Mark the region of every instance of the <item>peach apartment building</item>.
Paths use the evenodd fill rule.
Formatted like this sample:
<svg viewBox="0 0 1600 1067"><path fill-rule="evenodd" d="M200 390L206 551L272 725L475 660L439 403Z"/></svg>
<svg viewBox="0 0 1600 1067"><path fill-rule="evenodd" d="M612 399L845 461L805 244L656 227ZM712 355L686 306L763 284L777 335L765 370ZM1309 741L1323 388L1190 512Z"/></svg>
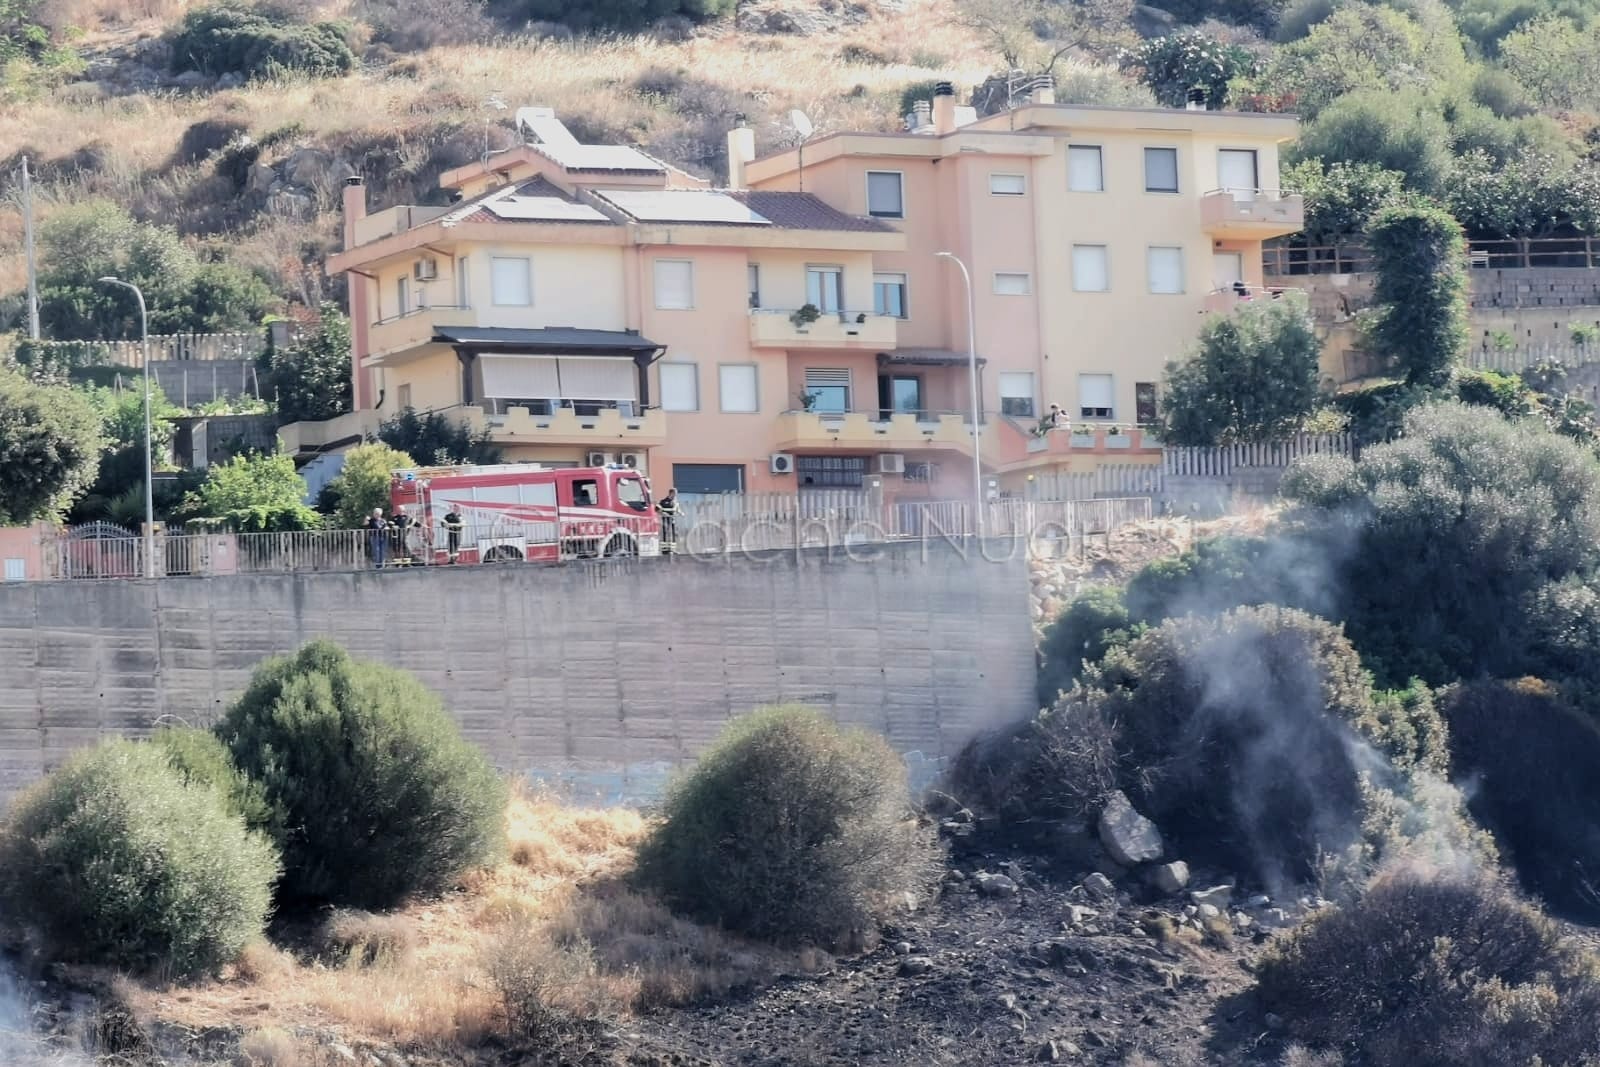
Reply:
<svg viewBox="0 0 1600 1067"><path fill-rule="evenodd" d="M731 132L729 187L719 190L629 147L580 145L546 108L518 112L529 143L442 176L455 201L442 207L399 206L370 216L358 178L345 189L345 249L329 265L349 277L357 412L328 423L289 426L283 436L302 453L346 444L401 409L444 411L488 432L510 460L559 465L622 461L645 469L656 486L691 493L876 487L892 498L956 499L969 494L975 441L992 488L1015 488L1033 471L1090 468L1099 461L1154 461L1156 454L1133 426L1153 416L1162 365L1191 342L1201 315L1232 304L1235 282L1259 285L1260 240L1299 228L1299 200L1274 193L1278 147L1296 128L1285 116L1059 107L1044 98L980 121L944 91L900 134L836 134L758 161L748 128ZM969 410L965 294L957 268L933 253L953 251L973 270L982 413L975 433ZM1050 402L1062 404L1076 426L1101 427L1092 438L1028 434Z"/></svg>

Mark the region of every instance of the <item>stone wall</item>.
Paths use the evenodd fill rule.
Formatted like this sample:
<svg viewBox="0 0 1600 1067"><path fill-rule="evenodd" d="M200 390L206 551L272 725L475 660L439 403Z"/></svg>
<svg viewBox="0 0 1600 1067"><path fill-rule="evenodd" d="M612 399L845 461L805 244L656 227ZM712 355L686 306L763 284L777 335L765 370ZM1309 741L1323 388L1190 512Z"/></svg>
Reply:
<svg viewBox="0 0 1600 1067"><path fill-rule="evenodd" d="M127 581L0 583L0 798L56 765L73 750L111 734L144 734L161 715L207 724L241 691L254 665L316 636L330 636L356 653L409 669L442 695L468 735L505 770L562 783L585 800L637 800L657 794L671 769L696 755L729 719L763 703L798 700L885 734L924 781L976 730L1025 715L1033 709L1034 667L1026 560L965 558L949 544L912 544L795 552L703 562L684 559L563 565Z"/></svg>

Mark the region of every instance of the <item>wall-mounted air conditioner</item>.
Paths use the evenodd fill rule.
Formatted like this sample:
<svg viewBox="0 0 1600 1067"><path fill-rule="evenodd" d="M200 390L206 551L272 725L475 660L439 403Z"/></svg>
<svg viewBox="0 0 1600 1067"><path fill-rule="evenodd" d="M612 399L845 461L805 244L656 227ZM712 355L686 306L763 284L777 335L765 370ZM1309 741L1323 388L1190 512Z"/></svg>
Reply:
<svg viewBox="0 0 1600 1067"><path fill-rule="evenodd" d="M774 474L792 474L794 470L794 455L783 453L773 453L770 457L770 471Z"/></svg>
<svg viewBox="0 0 1600 1067"><path fill-rule="evenodd" d="M635 452L624 452L618 454L618 461L624 466L630 469L638 470L643 468L644 464L644 458L643 454Z"/></svg>
<svg viewBox="0 0 1600 1067"><path fill-rule="evenodd" d="M419 282L423 282L435 280L438 274L438 267L437 260L432 257L424 257L414 262L413 273L413 279Z"/></svg>
<svg viewBox="0 0 1600 1067"><path fill-rule="evenodd" d="M893 453L880 453L878 457L878 472L886 474L903 474L905 470L905 458L903 454Z"/></svg>
<svg viewBox="0 0 1600 1067"><path fill-rule="evenodd" d="M611 461L609 453L601 451L591 451L586 454L586 460L585 465L589 467L604 467Z"/></svg>

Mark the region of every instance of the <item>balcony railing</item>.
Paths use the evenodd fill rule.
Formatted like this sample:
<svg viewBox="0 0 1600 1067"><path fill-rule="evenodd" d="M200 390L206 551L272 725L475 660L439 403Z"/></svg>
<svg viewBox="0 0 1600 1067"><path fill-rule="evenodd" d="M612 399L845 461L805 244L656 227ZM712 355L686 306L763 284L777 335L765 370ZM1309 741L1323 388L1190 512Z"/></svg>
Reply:
<svg viewBox="0 0 1600 1067"><path fill-rule="evenodd" d="M866 411L837 412L789 411L780 416L777 434L780 449L842 445L865 450L893 451L923 448L946 448L971 453L973 436L969 413L938 411L890 413L874 408Z"/></svg>
<svg viewBox="0 0 1600 1067"><path fill-rule="evenodd" d="M1590 236L1473 240L1468 249L1468 266L1475 269L1520 269L1551 268L1600 269L1600 238ZM1275 245L1263 249L1264 272L1268 275L1280 275L1360 273L1373 271L1375 266L1371 253L1358 243L1300 247Z"/></svg>
<svg viewBox="0 0 1600 1067"><path fill-rule="evenodd" d="M1202 225L1208 231L1219 234L1258 238L1293 233L1304 227L1304 201L1299 194L1263 189L1229 189L1208 191L1201 198Z"/></svg>
<svg viewBox="0 0 1600 1067"><path fill-rule="evenodd" d="M751 345L755 347L880 348L893 347L896 343L898 318L871 312L848 311L821 312L817 319L807 322L800 318L797 309L751 309L749 316Z"/></svg>
<svg viewBox="0 0 1600 1067"><path fill-rule="evenodd" d="M401 315L379 320L371 324L369 331L369 358L378 358L430 343L438 326L468 326L474 324L474 313L470 307L436 304L412 309Z"/></svg>
<svg viewBox="0 0 1600 1067"><path fill-rule="evenodd" d="M647 447L666 443L666 417L659 409L639 412L632 402L620 402L610 407L585 405L553 407L541 412L531 411L523 402L502 400L454 409L473 431L487 431L493 441L500 444L569 444L598 445L608 442Z"/></svg>
<svg viewBox="0 0 1600 1067"><path fill-rule="evenodd" d="M1288 292L1298 292L1302 290L1280 286L1248 286L1243 284L1213 289L1204 297L1204 310L1208 312L1229 312L1246 303L1257 301L1278 299Z"/></svg>

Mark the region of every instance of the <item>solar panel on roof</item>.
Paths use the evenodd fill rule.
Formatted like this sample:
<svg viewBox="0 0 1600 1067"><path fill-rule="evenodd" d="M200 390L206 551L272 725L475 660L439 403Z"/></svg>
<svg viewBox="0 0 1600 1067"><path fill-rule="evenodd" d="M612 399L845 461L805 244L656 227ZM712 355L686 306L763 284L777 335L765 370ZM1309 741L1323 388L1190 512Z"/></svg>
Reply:
<svg viewBox="0 0 1600 1067"><path fill-rule="evenodd" d="M641 171L659 173L665 170L661 164L635 149L625 146L545 143L538 145L539 149L562 166L571 169L618 170Z"/></svg>
<svg viewBox="0 0 1600 1067"><path fill-rule="evenodd" d="M769 220L739 201L722 193L685 190L655 191L607 190L600 194L640 221L723 223L751 225L772 225Z"/></svg>
<svg viewBox="0 0 1600 1067"><path fill-rule="evenodd" d="M554 221L608 221L605 215L587 204L577 203L554 197L534 197L510 196L486 202L483 206L498 217L505 219Z"/></svg>

